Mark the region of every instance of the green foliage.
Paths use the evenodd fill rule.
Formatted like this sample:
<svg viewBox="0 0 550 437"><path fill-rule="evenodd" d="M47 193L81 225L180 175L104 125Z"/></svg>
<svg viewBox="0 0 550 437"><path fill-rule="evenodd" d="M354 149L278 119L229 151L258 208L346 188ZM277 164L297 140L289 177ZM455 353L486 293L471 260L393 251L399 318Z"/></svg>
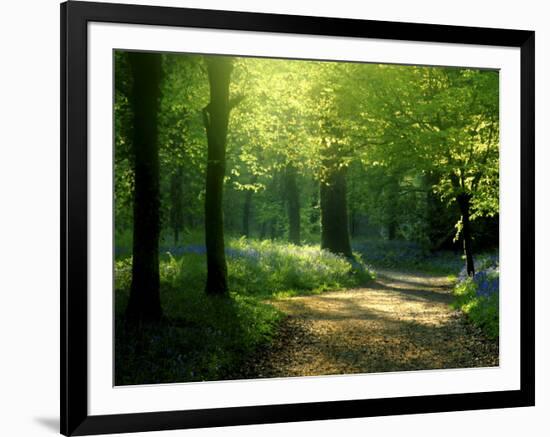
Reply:
<svg viewBox="0 0 550 437"><path fill-rule="evenodd" d="M498 338L499 334L499 296L498 292L487 295L479 295L478 290L479 287L472 278L468 278L457 284L454 291L455 299L454 307L463 311L474 324L483 330L483 331L489 338L494 339Z"/></svg>
<svg viewBox="0 0 550 437"><path fill-rule="evenodd" d="M426 193L433 192L444 202L452 203L460 193L470 194L472 201L471 219L498 214L498 72L471 69L389 66L379 66L378 71L373 71L369 76L374 86L366 91L370 99L370 109L380 130L380 144L369 152L370 162L386 167L390 171L395 168L403 176L417 174L425 177L424 184L412 184L414 188ZM403 178L399 184L404 185Z"/></svg>
<svg viewBox="0 0 550 437"><path fill-rule="evenodd" d="M229 240L227 247L227 256L230 290L232 295L251 296L262 298L308 293L316 293L328 290L362 285L373 278L375 274L361 261L361 254L355 253L357 265L353 266L345 259L312 245L297 246L291 244L266 240L249 240L241 238ZM161 284L176 289L201 289L206 275L205 255L202 246L176 257L167 251L161 258L160 265ZM115 262L115 288L120 290L129 289L131 277L131 256Z"/></svg>
<svg viewBox="0 0 550 437"><path fill-rule="evenodd" d="M314 246L300 246L268 241L248 241L243 238L231 240L228 246L228 261L230 298L211 297L204 294L203 289L206 274L204 253L187 253L177 257L168 252L161 257L160 267L161 285L161 301L166 319L159 325L146 326L139 329L125 324L123 316L131 280L131 256L115 261L116 315L116 385L225 379L257 348L270 342L282 314L272 306L264 302L266 299L321 292L326 290L361 285L373 278L374 274L361 263L355 269L343 258L321 250ZM198 247L192 252L201 252Z"/></svg>
<svg viewBox="0 0 550 437"><path fill-rule="evenodd" d="M201 288L173 288L164 283L161 289L161 298L166 319L159 324L137 327L125 324L122 312L126 305L128 295L126 290L118 290L116 294L116 305L117 311L115 331L116 335L115 374L117 385L214 380L226 379L228 375L242 364L243 360L261 345L269 343L279 321L281 314L271 306L249 297L234 295L230 298L215 298L206 296ZM166 269L164 274L170 276Z"/></svg>
<svg viewBox="0 0 550 437"><path fill-rule="evenodd" d="M230 93L243 98L231 112L229 123L224 201L225 224L227 232L242 232L247 193L253 193L248 202L250 234L262 238L280 238L288 234L287 203L282 174L290 164L297 170L301 220L306 225L302 237L313 242L318 239L319 213L315 198L318 185L334 169L348 167L349 206L355 234L376 231L379 236L412 240L436 249L450 242L460 227L460 215L452 204L457 194L464 192L471 194L471 220L498 215L498 149L499 135L498 102L498 72L473 69L342 63L246 58L235 58ZM164 74L159 131L160 139L161 209L164 228L171 227L173 232L196 228L203 222L204 183L206 163L206 137L202 119L203 110L208 102L208 81L203 56L166 54L162 56ZM132 225L133 170L131 165L130 118L127 90L130 84L124 51L115 53L116 68L115 119L115 207L117 232Z"/></svg>
<svg viewBox="0 0 550 437"><path fill-rule="evenodd" d="M345 259L324 250L320 250L318 246L308 245L299 246L277 242L239 239L231 241L229 245L236 255L229 258L229 280L232 289L241 294L246 294L272 296L286 296L305 293L317 293L326 290L357 286L363 284L373 278L373 273L361 262L358 254L359 268L355 268Z"/></svg>

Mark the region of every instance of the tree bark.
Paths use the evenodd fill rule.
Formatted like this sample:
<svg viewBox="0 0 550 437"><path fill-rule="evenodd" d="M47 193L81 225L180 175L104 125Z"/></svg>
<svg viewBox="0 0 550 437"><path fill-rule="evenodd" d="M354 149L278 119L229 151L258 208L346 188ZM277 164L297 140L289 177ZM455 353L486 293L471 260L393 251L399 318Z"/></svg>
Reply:
<svg viewBox="0 0 550 437"><path fill-rule="evenodd" d="M473 277L475 273L474 261L473 258L471 234L470 219L470 207L471 195L464 193L457 196L457 200L462 216L462 230L463 244L466 261L466 269L469 276Z"/></svg>
<svg viewBox="0 0 550 437"><path fill-rule="evenodd" d="M245 194L245 198L244 202L243 211L242 234L247 237L251 236L250 235L250 217L252 205L252 201L253 191L251 190L246 190ZM258 176L254 175L251 180L251 184L255 184Z"/></svg>
<svg viewBox="0 0 550 437"><path fill-rule="evenodd" d="M398 223L397 219L398 207L397 203L399 195L399 179L397 174L389 174L389 181L384 189L386 208L386 222L387 226L388 240L395 240L397 235Z"/></svg>
<svg viewBox="0 0 550 437"><path fill-rule="evenodd" d="M348 225L346 168L335 168L329 172L325 180L320 183L321 229L321 247L334 253L342 255L348 258L353 258L350 241Z"/></svg>
<svg viewBox="0 0 550 437"><path fill-rule="evenodd" d="M290 242L297 245L300 245L301 239L301 231L300 227L301 223L299 192L297 182L297 173L295 168L290 164L286 166L285 177L285 186L289 227L289 233L288 237Z"/></svg>
<svg viewBox="0 0 550 437"><path fill-rule="evenodd" d="M260 232L260 238L261 240L265 239L265 238L267 231L267 223L268 222L264 221L261 223Z"/></svg>
<svg viewBox="0 0 550 437"><path fill-rule="evenodd" d="M179 238L179 232L183 225L183 204L182 193L183 173L181 167L178 167L176 171L171 175L170 184L170 195L171 199L170 218L170 222L174 235L174 242L177 246Z"/></svg>
<svg viewBox="0 0 550 437"><path fill-rule="evenodd" d="M391 218L388 224L388 240L395 240L396 236L397 228L397 223L392 219Z"/></svg>
<svg viewBox="0 0 550 437"><path fill-rule="evenodd" d="M271 219L270 222L270 238L272 241L276 239L277 235L277 220L275 219Z"/></svg>
<svg viewBox="0 0 550 437"><path fill-rule="evenodd" d="M248 238L250 235L250 217L252 200L252 196L253 192L251 190L247 190L245 194L245 198L243 208L242 234Z"/></svg>
<svg viewBox="0 0 550 437"><path fill-rule="evenodd" d="M207 65L210 88L210 101L204 112L204 123L206 128L208 144L205 203L205 238L207 257L207 277L205 290L207 294L218 295L224 295L228 294L227 275L227 267L224 246L224 232L222 202L226 160L226 140L230 108L229 93L229 87L232 65L229 58L215 56L207 58Z"/></svg>
<svg viewBox="0 0 550 437"><path fill-rule="evenodd" d="M350 237L352 238L356 236L356 213L355 209L350 208L349 215L349 225Z"/></svg>
<svg viewBox="0 0 550 437"><path fill-rule="evenodd" d="M160 225L159 208L160 204L159 191L159 167L157 122L160 96L161 58L159 54L141 53L134 52L128 54L133 78L131 102L133 113L133 135L135 184L134 195L133 252L132 278L129 301L126 312L128 320L140 322L151 322L159 320L162 315L160 300L159 255L159 241Z"/></svg>

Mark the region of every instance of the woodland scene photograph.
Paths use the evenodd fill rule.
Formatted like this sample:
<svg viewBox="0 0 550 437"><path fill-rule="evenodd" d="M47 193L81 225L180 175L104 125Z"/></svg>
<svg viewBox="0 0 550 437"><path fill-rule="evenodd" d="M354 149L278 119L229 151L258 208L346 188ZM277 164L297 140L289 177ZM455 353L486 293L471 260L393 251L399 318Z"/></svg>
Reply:
<svg viewBox="0 0 550 437"><path fill-rule="evenodd" d="M499 71L469 67L448 67L114 50L113 148L114 385L129 385L493 367L499 365Z"/></svg>

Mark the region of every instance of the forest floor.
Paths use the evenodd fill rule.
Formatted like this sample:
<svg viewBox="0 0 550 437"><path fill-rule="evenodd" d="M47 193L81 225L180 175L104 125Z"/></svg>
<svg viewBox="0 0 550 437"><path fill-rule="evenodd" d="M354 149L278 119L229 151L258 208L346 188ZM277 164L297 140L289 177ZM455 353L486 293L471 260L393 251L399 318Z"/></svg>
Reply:
<svg viewBox="0 0 550 437"><path fill-rule="evenodd" d="M467 321L462 313L451 308L452 296L452 284L446 276L440 276L391 270L378 270L377 279L364 288L355 288L314 295L268 300L268 302L287 314L272 344L261 350L248 361L233 378L250 378L304 376L450 368L485 367L498 366L498 342L488 341L481 332Z"/></svg>

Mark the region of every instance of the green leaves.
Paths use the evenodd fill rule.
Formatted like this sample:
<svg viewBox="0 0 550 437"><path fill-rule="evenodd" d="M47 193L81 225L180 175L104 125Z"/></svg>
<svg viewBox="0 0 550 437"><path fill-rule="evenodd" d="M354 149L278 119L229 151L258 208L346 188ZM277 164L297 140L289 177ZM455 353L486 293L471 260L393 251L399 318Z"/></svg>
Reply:
<svg viewBox="0 0 550 437"><path fill-rule="evenodd" d="M451 204L458 193L465 192L472 194L471 219L498 215L499 72L462 68L433 67L249 58L232 58L233 68L230 87L230 99L238 98L240 103L231 109L228 132L226 184L227 214L236 216L229 223L241 222L234 204L240 205L248 192L253 192L258 215L274 219L284 211L279 178L289 164L296 169L298 179L308 192L302 200L309 204L319 182L326 181L330 172L346 168L348 173L350 208L377 224L387 224L390 217L403 222L402 231L409 235L422 234L421 223L428 213L426 196L432 196L444 204ZM209 98L205 56L167 54L162 56L164 74L159 127L162 194L168 191L172 174L181 169L185 212L187 222L196 223L201 215L206 159L206 136L202 115ZM132 151L130 113L126 91L130 85L124 53L116 52L115 139L117 221L130 223L133 182L132 168L128 163ZM457 220L451 206L447 215L455 217L448 226L451 230ZM164 194L163 211L171 200Z"/></svg>
<svg viewBox="0 0 550 437"><path fill-rule="evenodd" d="M377 115L384 146L371 149L371 162L385 162L389 168L406 169L407 173L438 175L427 189L436 193L444 202L453 202L459 193L468 193L472 195L472 218L498 214L498 72L471 69L426 67L380 66L377 73L371 76L373 87L370 94L370 113Z"/></svg>

